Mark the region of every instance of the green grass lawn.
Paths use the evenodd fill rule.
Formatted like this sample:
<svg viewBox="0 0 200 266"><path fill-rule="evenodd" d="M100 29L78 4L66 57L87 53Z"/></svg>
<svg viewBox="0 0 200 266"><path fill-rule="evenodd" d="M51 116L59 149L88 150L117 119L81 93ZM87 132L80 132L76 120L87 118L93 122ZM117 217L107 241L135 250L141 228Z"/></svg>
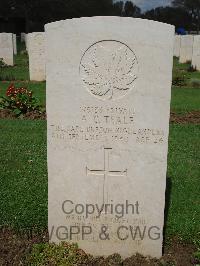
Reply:
<svg viewBox="0 0 200 266"><path fill-rule="evenodd" d="M173 72L173 76L175 76L179 71L179 73L183 73L185 76L187 84L188 86L190 83L191 79L200 79L200 73L199 71L191 72L187 70L189 69L191 65L190 63L182 64L179 63L178 58L174 58Z"/></svg>
<svg viewBox="0 0 200 266"><path fill-rule="evenodd" d="M9 66L8 67L0 68L0 80L29 80L29 73L28 58L27 54L25 51L25 47L20 44L20 46L18 50L18 55L14 56L14 65L13 67Z"/></svg>
<svg viewBox="0 0 200 266"><path fill-rule="evenodd" d="M5 96L5 93L8 87L11 83L14 83L16 87L25 87L32 91L33 91L35 97L36 96L37 97L42 105L45 106L46 102L46 83L44 82L33 82L29 80L29 75L28 58L27 53L23 53L25 52L25 48L24 43L22 43L18 42L18 55L14 57L15 66L13 67L0 68L0 96Z"/></svg>
<svg viewBox="0 0 200 266"><path fill-rule="evenodd" d="M168 171L167 175L171 181L171 185L170 206L166 229L167 235L175 235L177 234L184 239L200 239L200 169L200 139L200 125L171 125L170 128L168 161Z"/></svg>
<svg viewBox="0 0 200 266"><path fill-rule="evenodd" d="M46 132L46 121L6 120L1 119L0 124L0 193L1 197L0 206L1 211L0 220L0 226L8 225L20 230L34 228L32 227L47 229L47 173ZM199 238L200 226L199 222L200 216L200 197L199 174L200 160L199 156L200 144L199 138L200 130L200 125L170 125L169 149L168 164L168 176L171 182L171 189L169 201L169 208L166 223L166 237L177 235L185 240L193 240ZM200 83L200 72L187 72L189 64L184 64L180 65L176 59L174 61L174 76L184 74L186 84L182 87L177 87L173 86L172 91L171 111L183 114L195 110L200 110L200 88L190 81L196 78ZM0 71L0 80L6 77L10 80L14 80L14 85L28 87L40 101L42 105L45 105L45 82L30 82L28 76L28 59L26 54L20 54L15 59L16 66L12 68L6 68ZM0 96L5 95L5 92L11 81L0 81ZM25 48L19 47L19 52Z"/></svg>
<svg viewBox="0 0 200 266"><path fill-rule="evenodd" d="M171 106L171 111L177 113L183 114L191 111L200 110L200 89L196 89L192 88L191 89L185 88L174 88L172 89Z"/></svg>
<svg viewBox="0 0 200 266"><path fill-rule="evenodd" d="M0 120L0 174L0 193L1 197L0 206L1 213L0 218L0 225L10 225L20 229L34 227L47 227L47 163L46 140L46 122L42 121L35 121L15 120L11 121L7 120Z"/></svg>
<svg viewBox="0 0 200 266"><path fill-rule="evenodd" d="M192 88L191 89L185 88L172 88L171 109L172 112L183 114L192 111L199 110L200 108L200 89ZM18 82L14 82L15 85L21 87L19 86L26 87L31 90L32 90L34 94L40 101L43 106L45 106L46 100L46 83L44 82L33 82L22 81ZM5 94L6 90L11 82L8 81L4 82L0 81L0 96L6 95Z"/></svg>
<svg viewBox="0 0 200 266"><path fill-rule="evenodd" d="M12 67L10 66L2 68L4 69L0 68L0 80L10 80L14 81L23 80L29 80L28 65L28 61L26 65L22 65L24 64L21 62L19 63L19 58L21 58L20 60L22 61L26 61L27 57L26 55L20 55L22 56L18 56L15 66Z"/></svg>
<svg viewBox="0 0 200 266"><path fill-rule="evenodd" d="M184 80L182 85L180 86L172 86L171 108L171 111L176 113L181 114L187 113L193 111L200 110L200 73L199 71L191 72L188 71L190 64L179 64L178 60L176 57L174 60L173 75L173 79L174 81L175 77L180 77Z"/></svg>
<svg viewBox="0 0 200 266"><path fill-rule="evenodd" d="M1 212L0 221L0 225L9 225L18 229L28 229L33 227L42 228L47 228L47 181L46 126L46 121L24 121L16 120L12 121L6 120L0 120L0 128L1 132L0 145L0 156L1 160L0 171L1 175L0 182L0 193L1 197L0 206ZM168 172L172 185L170 197L170 206L166 224L166 236L177 235L186 240L192 240L198 237L198 233L200 229L199 219L200 207L199 164L199 156L200 144L199 140L200 126L192 125L171 125L170 130L168 168Z"/></svg>
<svg viewBox="0 0 200 266"><path fill-rule="evenodd" d="M188 80L187 83L187 87L183 86L184 87L179 87L173 86L172 88L171 111L176 113L183 114L191 111L200 110L200 72L187 72L188 67L189 69L189 64L179 64L177 59L174 59L174 65L173 74L178 72L179 74L183 70L185 75L186 75ZM33 82L29 81L28 66L28 59L27 54L20 54L15 57L15 61L17 65L16 67L5 69L3 69L3 76L10 75L15 77L14 79L10 79L17 86L23 86L28 88L33 91L34 95L38 98L43 106L45 106L46 98L46 82ZM0 81L0 96L5 95L6 90L11 82L11 81ZM199 79L199 88L197 87L194 88L190 83L191 79ZM24 49L24 46L20 44L19 48L19 52ZM1 70L0 72L0 78L1 76Z"/></svg>

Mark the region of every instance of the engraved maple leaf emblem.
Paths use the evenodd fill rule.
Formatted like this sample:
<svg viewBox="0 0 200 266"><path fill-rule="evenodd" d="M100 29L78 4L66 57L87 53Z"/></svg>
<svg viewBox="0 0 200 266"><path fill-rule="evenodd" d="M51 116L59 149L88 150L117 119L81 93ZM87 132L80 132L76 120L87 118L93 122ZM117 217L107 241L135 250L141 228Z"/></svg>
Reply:
<svg viewBox="0 0 200 266"><path fill-rule="evenodd" d="M83 81L92 94L100 98L105 99L114 99L119 98L126 94L128 90L132 88L134 82L137 77L137 60L135 55L130 48L124 44L114 41L103 41L96 44L86 51L86 52L82 59L80 68Z"/></svg>

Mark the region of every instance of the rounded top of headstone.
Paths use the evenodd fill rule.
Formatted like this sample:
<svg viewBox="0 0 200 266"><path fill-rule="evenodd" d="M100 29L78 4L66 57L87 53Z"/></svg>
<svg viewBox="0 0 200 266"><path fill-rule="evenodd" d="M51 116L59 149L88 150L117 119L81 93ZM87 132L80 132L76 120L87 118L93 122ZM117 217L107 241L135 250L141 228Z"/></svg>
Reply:
<svg viewBox="0 0 200 266"><path fill-rule="evenodd" d="M139 25L141 24L148 27L148 29L151 27L160 28L160 27L164 30L171 30L175 32L175 27L176 26L165 23L151 20L145 19L128 17L108 16L96 16L92 17L85 17L69 19L52 22L45 25L45 31L51 29L55 29L69 23L79 23L93 21L113 22L120 21L118 22L134 23Z"/></svg>

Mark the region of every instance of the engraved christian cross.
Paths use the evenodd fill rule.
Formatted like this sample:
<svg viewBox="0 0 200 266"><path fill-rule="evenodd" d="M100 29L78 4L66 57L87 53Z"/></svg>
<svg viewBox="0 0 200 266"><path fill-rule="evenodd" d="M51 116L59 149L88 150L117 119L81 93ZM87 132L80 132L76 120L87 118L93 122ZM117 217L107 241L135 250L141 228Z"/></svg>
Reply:
<svg viewBox="0 0 200 266"><path fill-rule="evenodd" d="M107 200L108 203L108 190L107 192L108 184L108 177L123 177L127 176L127 169L120 171L115 170L111 170L109 165L110 157L110 150L111 152L112 148L104 148L104 164L103 169L93 169L93 170L86 167L86 172L87 176L90 175L98 176L102 176L103 178L103 204L105 204Z"/></svg>

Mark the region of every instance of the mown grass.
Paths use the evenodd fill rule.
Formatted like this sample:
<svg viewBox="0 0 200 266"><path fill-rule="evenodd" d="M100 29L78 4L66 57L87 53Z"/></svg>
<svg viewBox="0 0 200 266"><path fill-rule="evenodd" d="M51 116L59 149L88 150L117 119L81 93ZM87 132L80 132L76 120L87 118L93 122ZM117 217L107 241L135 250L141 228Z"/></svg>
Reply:
<svg viewBox="0 0 200 266"><path fill-rule="evenodd" d="M166 230L167 236L172 235L177 235L185 240L189 239L191 240L200 239L200 196L200 185L199 187L200 177L199 173L200 165L200 142L199 138L200 134L200 125L171 125L170 128L169 143L168 166L168 171L167 175L171 181L170 201L166 226ZM169 185L167 189L170 189Z"/></svg>
<svg viewBox="0 0 200 266"><path fill-rule="evenodd" d="M19 230L34 228L47 229L47 169L46 138L46 121L38 121L0 120L0 128L1 132L0 145L0 158L1 162L0 167L1 178L0 179L0 193L1 197L0 206L1 211L0 222L0 226L9 225ZM200 126L194 125L170 125L169 149L168 166L168 172L172 185L168 215L166 223L166 236L177 235L185 240L192 240L198 237L198 233L200 229L199 219L200 207L199 165L200 161L199 154L200 144L199 140Z"/></svg>
<svg viewBox="0 0 200 266"><path fill-rule="evenodd" d="M15 66L13 67L0 68L0 97L5 95L6 91L8 87L11 83L14 83L16 87L25 87L32 91L33 91L34 96L38 98L41 104L44 106L46 105L46 83L44 82L38 82L30 81L29 78L29 74L28 57L27 53L25 51L25 44L20 42L19 41L17 46L18 50L18 55L15 56Z"/></svg>
<svg viewBox="0 0 200 266"><path fill-rule="evenodd" d="M44 228L47 226L47 164L46 141L46 122L40 121L0 120L0 190L1 199L0 204L1 215L0 216L0 225L9 225L18 229L29 228L33 227Z"/></svg>
<svg viewBox="0 0 200 266"><path fill-rule="evenodd" d="M196 89L192 88L191 89L185 88L174 88L172 89L171 106L171 111L173 112L182 114L197 110L200 110L200 89Z"/></svg>
<svg viewBox="0 0 200 266"><path fill-rule="evenodd" d="M178 62L178 58L174 58L173 75L173 80L174 82L177 78L179 80L178 85L174 86L172 86L171 108L171 111L176 113L179 114L185 114L189 112L194 111L200 110L200 72L198 71L190 72L189 69L192 65L189 63L185 64L181 64Z"/></svg>
<svg viewBox="0 0 200 266"><path fill-rule="evenodd" d="M24 44L22 44L18 43L18 55L14 56L14 66L9 66L2 68L0 68L0 80L2 81L6 80L10 81L21 80L29 80L29 73L28 56L25 50Z"/></svg>
<svg viewBox="0 0 200 266"><path fill-rule="evenodd" d="M185 88L173 88L172 90L171 105L171 111L177 113L183 114L186 113L200 109L200 89L196 89L192 88L191 89ZM15 85L20 87L23 86L33 91L34 95L38 98L43 106L45 106L46 102L46 83L44 82L31 82L22 81L18 82L14 82ZM5 94L6 90L11 82L8 81L4 82L0 81L0 96L6 95Z"/></svg>
<svg viewBox="0 0 200 266"><path fill-rule="evenodd" d="M179 63L178 58L174 58L173 73L173 82L172 91L175 89L189 89L187 90L196 89L200 89L200 72L193 69L192 70L191 63L181 64Z"/></svg>
<svg viewBox="0 0 200 266"><path fill-rule="evenodd" d="M173 88L172 90L171 105L171 111L177 113L183 114L186 113L200 109L200 89L196 89L192 88L193 89L183 88ZM46 83L44 82L31 82L22 81L18 82L14 82L15 85L20 87L23 86L33 91L34 95L38 98L42 105L45 106L46 104ZM4 82L0 81L0 96L6 95L5 94L6 90L11 82L8 81Z"/></svg>
<svg viewBox="0 0 200 266"><path fill-rule="evenodd" d="M195 72L187 71L190 69L191 65L191 63L180 64L178 58L174 58L173 70L173 74L174 76L177 72L182 73L184 73L185 76L187 81L188 81L188 84L190 84L190 80L193 78L195 78L200 79L200 72L198 71L193 71Z"/></svg>
<svg viewBox="0 0 200 266"><path fill-rule="evenodd" d="M186 85L182 87L173 86L172 89L171 107L171 111L180 114L184 114L193 111L200 110L200 72L189 72L187 71L190 65L191 64L179 64L177 59L175 57L174 62L173 75L179 74L183 72L186 80ZM12 81L0 81L0 96L5 95L6 90L11 82L18 86L23 86L33 91L34 95L38 98L44 107L46 103L46 82L33 82L29 81L28 66L28 58L27 54L20 54L20 52L25 50L24 44L19 43L18 46L19 54L15 58L17 66L10 68L2 70L5 75L15 76L14 80L11 78ZM195 80L198 86L199 81L199 87L195 85L195 89L192 85L191 80ZM1 80L1 73L0 78Z"/></svg>
<svg viewBox="0 0 200 266"><path fill-rule="evenodd" d="M0 220L0 226L10 225L18 230L37 228L47 229L47 174L46 133L46 121L4 120L0 120L0 193L1 197L0 206L1 211ZM166 236L177 235L185 240L193 240L199 237L198 233L200 229L199 221L200 205L199 197L200 193L199 178L199 172L200 160L199 156L200 144L199 137L200 129L200 125L170 125L169 149L168 164L168 173L171 183L171 188L169 200L169 206L166 224ZM200 109L200 90L191 86L191 78L200 79L200 72L188 72L188 64L180 65L175 59L174 64L174 72L183 72L187 77L186 87L172 87L172 95L171 110L177 113L185 113L191 111ZM16 86L24 86L33 91L35 96L45 105L45 82L32 82L28 81L28 61L26 54L21 54L16 57L16 66L12 68L3 69L5 75L12 75L11 81L0 81L0 96L5 94L6 89L13 80ZM24 48L19 46L19 52Z"/></svg>

